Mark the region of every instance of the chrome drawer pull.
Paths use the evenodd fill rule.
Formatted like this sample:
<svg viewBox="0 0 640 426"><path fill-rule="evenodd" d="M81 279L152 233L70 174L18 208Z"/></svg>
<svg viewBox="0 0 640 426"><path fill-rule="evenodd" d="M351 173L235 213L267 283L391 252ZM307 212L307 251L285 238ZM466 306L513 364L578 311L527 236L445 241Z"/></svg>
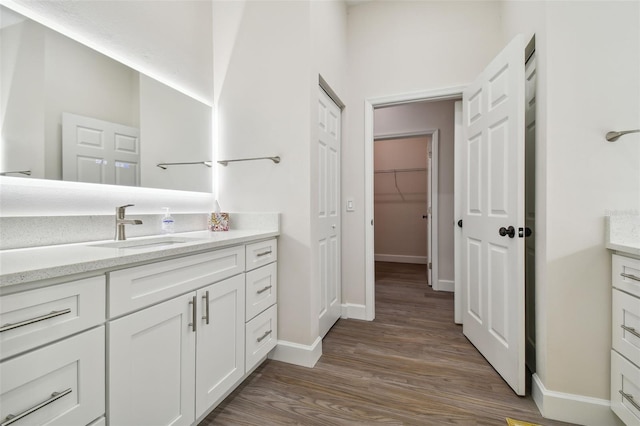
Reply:
<svg viewBox="0 0 640 426"><path fill-rule="evenodd" d="M620 275L625 278L632 279L630 280L639 281L640 283L640 277L637 276L632 274L622 273Z"/></svg>
<svg viewBox="0 0 640 426"><path fill-rule="evenodd" d="M7 426L21 419L55 401L71 393L73 389L69 388L61 392L53 392L50 398L32 407L21 413L16 415L10 414L6 416L4 420L0 425L1 426Z"/></svg>
<svg viewBox="0 0 640 426"><path fill-rule="evenodd" d="M268 330L270 331L266 331L261 337L257 338L257 342L259 343L261 342L268 336L272 333L272 330Z"/></svg>
<svg viewBox="0 0 640 426"><path fill-rule="evenodd" d="M188 326L192 326L192 331L195 332L197 331L197 296L193 296L191 301L189 301L189 305L192 305L192 322L188 324Z"/></svg>
<svg viewBox="0 0 640 426"><path fill-rule="evenodd" d="M272 285L269 285L265 287L260 290L257 290L257 294L261 294L266 291L272 288Z"/></svg>
<svg viewBox="0 0 640 426"><path fill-rule="evenodd" d="M619 393L622 395L623 399L627 399L636 410L640 411L640 405L636 402L631 394L624 393L623 390L619 390Z"/></svg>
<svg viewBox="0 0 640 426"><path fill-rule="evenodd" d="M201 318L206 320L206 324L209 324L210 320L210 316L209 297L209 291L206 291L204 296L203 294L202 299L206 300L205 301L205 315Z"/></svg>
<svg viewBox="0 0 640 426"><path fill-rule="evenodd" d="M256 254L258 255L255 256L260 257L271 254L273 252L270 250L267 251Z"/></svg>
<svg viewBox="0 0 640 426"><path fill-rule="evenodd" d="M63 310L57 311L53 311L47 314L34 318L16 323L7 323L0 327L0 332L4 332L10 330L20 327L28 325L41 321L49 319L66 314L70 313L72 309L68 308Z"/></svg>
<svg viewBox="0 0 640 426"><path fill-rule="evenodd" d="M635 330L635 328L630 327L623 325L621 325L621 328L626 331L639 338L640 338L640 334L639 332Z"/></svg>

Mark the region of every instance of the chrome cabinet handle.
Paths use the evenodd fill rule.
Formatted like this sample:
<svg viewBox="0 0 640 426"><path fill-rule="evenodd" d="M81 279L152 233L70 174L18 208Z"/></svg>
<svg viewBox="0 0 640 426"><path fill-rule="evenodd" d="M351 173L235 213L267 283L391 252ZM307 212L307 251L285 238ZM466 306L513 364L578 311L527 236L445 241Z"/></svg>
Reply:
<svg viewBox="0 0 640 426"><path fill-rule="evenodd" d="M28 325L41 321L45 320L59 316L70 313L72 309L68 308L63 310L57 311L53 311L47 314L34 318L23 321L16 323L7 323L0 327L0 332L4 332L10 330L20 327Z"/></svg>
<svg viewBox="0 0 640 426"><path fill-rule="evenodd" d="M272 333L272 330L268 330L270 331L266 331L262 336L257 338L257 342L259 343L261 342L268 336Z"/></svg>
<svg viewBox="0 0 640 426"><path fill-rule="evenodd" d="M629 327L625 325L621 325L621 328L626 331L639 338L640 338L640 334L639 332L634 329L636 328Z"/></svg>
<svg viewBox="0 0 640 426"><path fill-rule="evenodd" d="M627 399L635 409L640 411L640 405L636 402L631 394L624 393L623 390L619 390L619 393L622 395L623 399Z"/></svg>
<svg viewBox="0 0 640 426"><path fill-rule="evenodd" d="M273 252L270 250L266 251L256 254L258 255L255 256L260 257L271 254Z"/></svg>
<svg viewBox="0 0 640 426"><path fill-rule="evenodd" d="M639 281L640 283L640 277L637 276L632 274L622 273L620 275L625 278L632 279L630 280Z"/></svg>
<svg viewBox="0 0 640 426"><path fill-rule="evenodd" d="M192 322L187 325L192 327L193 332L196 332L197 328L197 296L194 295L191 301L189 301L189 304L192 305Z"/></svg>
<svg viewBox="0 0 640 426"><path fill-rule="evenodd" d="M209 291L206 291L204 296L203 294L202 299L205 300L205 314L202 318L202 319L206 320L206 324L209 324L210 320L210 316L209 297Z"/></svg>
<svg viewBox="0 0 640 426"><path fill-rule="evenodd" d="M42 408L71 393L73 389L69 388L61 392L53 392L50 398L16 415L12 414L7 415L4 420L0 425L1 426L7 426L25 417Z"/></svg>
<svg viewBox="0 0 640 426"><path fill-rule="evenodd" d="M257 290L257 294L260 294L272 288L272 285L269 285L259 290Z"/></svg>

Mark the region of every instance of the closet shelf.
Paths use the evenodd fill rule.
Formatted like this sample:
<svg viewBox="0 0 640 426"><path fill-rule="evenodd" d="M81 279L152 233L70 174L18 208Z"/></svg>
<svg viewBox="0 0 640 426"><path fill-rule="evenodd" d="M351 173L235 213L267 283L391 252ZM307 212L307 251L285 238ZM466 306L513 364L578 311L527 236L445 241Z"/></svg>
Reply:
<svg viewBox="0 0 640 426"><path fill-rule="evenodd" d="M396 169L378 170L374 170L374 173L390 173L411 172L425 172L428 170L425 168L406 168L402 169Z"/></svg>

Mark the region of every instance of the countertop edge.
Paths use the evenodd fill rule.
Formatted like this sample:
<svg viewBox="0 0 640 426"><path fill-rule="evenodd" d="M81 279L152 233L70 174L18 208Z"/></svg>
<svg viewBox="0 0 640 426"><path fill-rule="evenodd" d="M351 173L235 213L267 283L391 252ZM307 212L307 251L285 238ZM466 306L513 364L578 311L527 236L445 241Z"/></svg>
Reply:
<svg viewBox="0 0 640 426"><path fill-rule="evenodd" d="M227 235L231 238L226 238L222 240L210 241L203 239L184 245L153 249L145 251L121 253L114 255L114 249L102 249L103 256L96 252L97 259L76 261L70 258L69 263L52 266L48 266L18 271L0 275L0 288L4 290L17 286L47 280L58 279L63 277L94 272L98 275L109 270L123 268L136 264L157 262L165 259L189 255L208 250L220 249L279 236L280 232L276 230L244 230L241 235L235 236ZM46 247L47 250L62 250L85 245L89 245L94 243L86 243L82 244L72 244ZM29 256L29 249L23 249L24 256ZM183 235L187 237L190 233L172 234L178 236ZM33 248L34 251L43 248ZM98 250L102 248L93 247ZM0 252L0 256L4 253Z"/></svg>

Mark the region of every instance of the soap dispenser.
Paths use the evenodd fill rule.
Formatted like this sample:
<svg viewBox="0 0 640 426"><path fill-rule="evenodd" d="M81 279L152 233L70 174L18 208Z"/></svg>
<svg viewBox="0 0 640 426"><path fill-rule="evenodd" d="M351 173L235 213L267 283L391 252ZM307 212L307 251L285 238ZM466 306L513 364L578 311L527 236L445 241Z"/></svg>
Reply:
<svg viewBox="0 0 640 426"><path fill-rule="evenodd" d="M162 223L161 227L162 229L162 233L165 234L173 233L175 228L174 225L175 225L173 217L170 215L168 207L162 207L165 212L164 216L162 219Z"/></svg>

